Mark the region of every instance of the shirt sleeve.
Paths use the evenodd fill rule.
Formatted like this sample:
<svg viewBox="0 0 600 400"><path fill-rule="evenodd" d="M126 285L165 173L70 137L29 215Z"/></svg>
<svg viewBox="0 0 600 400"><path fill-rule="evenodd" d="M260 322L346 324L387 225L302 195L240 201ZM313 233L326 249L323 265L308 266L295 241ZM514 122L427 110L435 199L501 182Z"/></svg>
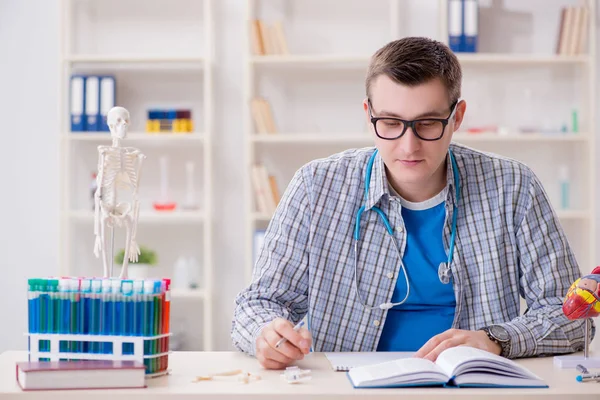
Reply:
<svg viewBox="0 0 600 400"><path fill-rule="evenodd" d="M532 173L526 205L521 223L517 225L517 242L520 267L520 290L527 303L527 311L522 315L502 325L507 329L511 338L511 347L507 357L512 358L538 356L575 352L584 348L584 320L569 320L562 311L563 299L572 283L581 275L578 265L557 216L550 203L547 195L537 177ZM592 323L592 338L595 332L595 327Z"/></svg>
<svg viewBox="0 0 600 400"><path fill-rule="evenodd" d="M309 193L305 181L310 178L307 166L296 173L287 188L265 233L264 243L253 270L252 283L236 296L234 313L231 332L232 342L236 349L255 356L256 339L264 327L274 319L280 317L290 320L295 324L303 318L308 309L308 250L310 215Z"/></svg>

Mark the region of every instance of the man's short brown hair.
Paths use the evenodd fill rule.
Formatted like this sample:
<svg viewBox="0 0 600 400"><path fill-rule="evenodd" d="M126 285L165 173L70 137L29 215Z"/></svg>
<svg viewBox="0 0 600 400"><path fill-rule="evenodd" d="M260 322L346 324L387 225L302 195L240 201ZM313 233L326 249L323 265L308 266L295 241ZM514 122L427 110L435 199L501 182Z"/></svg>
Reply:
<svg viewBox="0 0 600 400"><path fill-rule="evenodd" d="M372 82L379 76L384 74L397 83L409 86L414 86L422 84L434 79L439 78L446 88L449 96L449 100L451 104L460 98L461 92L462 73L460 63L454 53L443 43L425 37L406 37L389 43L377 51L372 57L368 68L366 80L366 93L369 98Z"/></svg>

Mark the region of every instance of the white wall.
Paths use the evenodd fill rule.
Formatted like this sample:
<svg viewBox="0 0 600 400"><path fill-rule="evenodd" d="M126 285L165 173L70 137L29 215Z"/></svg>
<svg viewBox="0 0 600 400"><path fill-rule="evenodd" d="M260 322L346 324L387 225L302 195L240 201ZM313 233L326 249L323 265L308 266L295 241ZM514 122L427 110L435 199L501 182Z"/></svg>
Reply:
<svg viewBox="0 0 600 400"><path fill-rule="evenodd" d="M5 185L0 194L2 225L0 232L0 252L4 289L0 295L0 320L3 328L0 332L0 351L27 348L23 333L26 329L26 279L31 276L55 274L58 269L58 189L59 179L58 140L58 1L38 0L0 0L0 129L3 149L6 153L0 160L1 182ZM242 286L244 259L242 243L245 239L243 231L242 183L247 174L239 160L243 159L242 125L243 49L244 9L240 0L221 0L216 2L217 67L215 74L217 134L214 141L215 185L216 224L214 234L217 292L215 319L217 330L214 334L216 349L230 349L229 331L234 296ZM600 265L600 250L596 264ZM586 271L593 266L581 266ZM411 20L413 26L420 25Z"/></svg>

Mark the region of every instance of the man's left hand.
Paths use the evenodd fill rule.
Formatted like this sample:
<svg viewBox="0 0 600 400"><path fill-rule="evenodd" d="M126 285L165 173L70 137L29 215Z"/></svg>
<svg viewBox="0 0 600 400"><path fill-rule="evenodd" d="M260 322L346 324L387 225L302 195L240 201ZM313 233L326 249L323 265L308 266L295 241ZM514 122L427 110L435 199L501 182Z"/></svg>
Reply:
<svg viewBox="0 0 600 400"><path fill-rule="evenodd" d="M429 359L427 360L435 361L441 352L449 348L464 345L477 348L499 355L501 351L500 345L490 340L485 332L481 330L476 331L455 329L450 329L433 337L423 345L415 355L415 357Z"/></svg>

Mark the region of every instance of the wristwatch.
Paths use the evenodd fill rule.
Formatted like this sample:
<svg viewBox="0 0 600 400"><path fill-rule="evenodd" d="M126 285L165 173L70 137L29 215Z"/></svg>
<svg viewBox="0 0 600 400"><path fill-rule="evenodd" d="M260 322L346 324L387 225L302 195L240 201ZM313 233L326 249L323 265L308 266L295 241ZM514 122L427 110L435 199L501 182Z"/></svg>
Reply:
<svg viewBox="0 0 600 400"><path fill-rule="evenodd" d="M491 325L480 329L485 332L490 340L500 345L501 349L501 356L505 357L509 354L510 350L510 337L508 331L503 327L499 325Z"/></svg>

